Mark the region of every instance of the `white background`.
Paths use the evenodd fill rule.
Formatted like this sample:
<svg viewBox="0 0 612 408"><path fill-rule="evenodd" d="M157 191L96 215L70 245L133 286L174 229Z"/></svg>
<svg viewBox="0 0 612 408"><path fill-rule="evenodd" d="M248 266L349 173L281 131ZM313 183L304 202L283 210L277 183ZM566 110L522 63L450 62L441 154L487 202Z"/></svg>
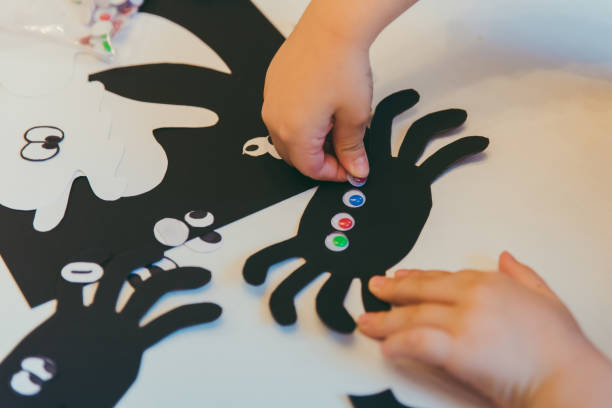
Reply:
<svg viewBox="0 0 612 408"><path fill-rule="evenodd" d="M456 168L441 177L433 186L433 210L416 246L398 266L457 270L465 267L494 268L499 252L506 249L536 269L574 312L586 333L606 353L612 357L612 324L607 317L612 310L612 182L612 45L612 3L605 0L578 2L543 0L488 1L424 0L391 25L379 38L372 49L376 102L397 89L416 88L421 95L421 103L395 121L396 149L405 130L416 118L439 109L461 106L471 114L462 132L430 143L426 155L460 136L476 134L490 137L491 144L484 158ZM185 264L198 264L213 271L213 282L202 290L164 298L149 318L184 302L215 301L225 309L218 323L187 330L170 337L145 353L139 378L118 406L123 407L235 407L242 406L295 407L348 407L345 393L374 393L391 386L402 401L417 407L487 406L483 402L431 371L416 366L411 375L400 374L380 357L377 344L359 335L341 337L328 331L314 314L314 296L326 277L322 277L298 296L298 325L286 330L274 324L266 304L272 290L300 261L286 263L273 270L264 289L249 288L240 277L245 258L262 247L294 236L303 210L312 194L312 190L224 228L225 248L209 256L196 256L181 247L174 256ZM0 276L0 316L3 326L0 349L7 353L18 340L54 310L53 302L30 311L7 272ZM223 68L217 58L185 33L166 24L182 41L151 50L147 55L127 52L139 36L123 37L127 58L115 64L131 62L182 61ZM308 2L301 0L259 0L255 3L287 35ZM361 310L358 285L354 285L345 303L356 316ZM143 32L161 22L152 17L139 16L133 30ZM78 57L84 72L98 63Z"/></svg>

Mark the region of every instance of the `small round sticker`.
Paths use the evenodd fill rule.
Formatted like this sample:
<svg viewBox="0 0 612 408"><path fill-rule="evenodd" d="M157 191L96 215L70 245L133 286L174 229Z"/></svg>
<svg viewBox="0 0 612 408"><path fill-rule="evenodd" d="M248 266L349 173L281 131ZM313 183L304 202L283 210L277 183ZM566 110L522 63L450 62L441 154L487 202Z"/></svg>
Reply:
<svg viewBox="0 0 612 408"><path fill-rule="evenodd" d="M339 231L346 231L350 230L354 227L355 223L354 218L350 214L346 213L339 213L332 218L331 223L334 228Z"/></svg>
<svg viewBox="0 0 612 408"><path fill-rule="evenodd" d="M345 250L349 247L349 242L348 238L345 234L341 233L332 233L326 237L325 242L326 247L330 250L336 252L340 252Z"/></svg>
<svg viewBox="0 0 612 408"><path fill-rule="evenodd" d="M347 206L351 208L357 208L363 206L365 202L365 195L359 190L354 189L345 193L343 197L343 203Z"/></svg>
<svg viewBox="0 0 612 408"><path fill-rule="evenodd" d="M73 283L88 284L96 282L100 280L104 273L103 268L98 264L90 262L74 262L66 265L62 268L61 273L62 278L67 281Z"/></svg>
<svg viewBox="0 0 612 408"><path fill-rule="evenodd" d="M367 176L366 178L360 178L349 175L347 177L348 182L352 185L356 187L361 187L366 184L367 180Z"/></svg>

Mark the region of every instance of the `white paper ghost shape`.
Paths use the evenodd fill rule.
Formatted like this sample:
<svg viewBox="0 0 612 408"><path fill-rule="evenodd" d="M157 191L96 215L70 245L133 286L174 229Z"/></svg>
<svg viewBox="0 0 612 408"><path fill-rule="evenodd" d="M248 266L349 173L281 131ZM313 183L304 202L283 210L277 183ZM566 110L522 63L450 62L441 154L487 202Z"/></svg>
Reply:
<svg viewBox="0 0 612 408"><path fill-rule="evenodd" d="M281 159L281 157L278 153L271 140L270 136L263 137L259 137L251 139L244 144L242 153L254 157L258 157L267 154L269 154L276 159Z"/></svg>
<svg viewBox="0 0 612 408"><path fill-rule="evenodd" d="M0 162L5 173L0 179L0 204L15 210L35 210L34 228L39 231L48 231L58 225L64 215L72 183L79 176L86 176L93 191L102 200L115 200L121 197L126 187L126 180L115 175L123 154L123 145L116 140L110 141L111 115L101 110L101 104L104 88L100 83L86 83L74 80L65 89L52 95L34 98L20 97L0 90L0 124Z"/></svg>

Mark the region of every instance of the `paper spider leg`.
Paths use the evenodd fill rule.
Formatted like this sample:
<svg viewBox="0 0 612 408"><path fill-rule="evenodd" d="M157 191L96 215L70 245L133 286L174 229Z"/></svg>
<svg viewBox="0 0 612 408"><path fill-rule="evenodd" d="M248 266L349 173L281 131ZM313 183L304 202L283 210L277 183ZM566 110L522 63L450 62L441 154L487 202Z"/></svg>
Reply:
<svg viewBox="0 0 612 408"><path fill-rule="evenodd" d="M371 123L369 134L369 154L374 158L379 158L383 159L391 156L391 135L393 119L398 115L416 105L420 98L419 94L414 90L403 90L390 95L382 100L377 107Z"/></svg>
<svg viewBox="0 0 612 408"><path fill-rule="evenodd" d="M186 290L200 288L209 282L211 278L211 273L205 269L194 267L183 267L162 273L154 274L151 278L146 280L131 296L121 313L125 318L139 321L150 308L164 295L173 291Z"/></svg>
<svg viewBox="0 0 612 408"><path fill-rule="evenodd" d="M249 257L246 262L243 271L243 276L247 283L258 286L264 283L270 267L282 261L299 256L299 248L297 244L297 238L293 238L263 249Z"/></svg>
<svg viewBox="0 0 612 408"><path fill-rule="evenodd" d="M83 284L68 282L63 279L59 279L57 287L57 301L56 312L69 313L71 314L80 312L85 307L83 303Z"/></svg>
<svg viewBox="0 0 612 408"><path fill-rule="evenodd" d="M371 312L384 311L390 310L390 305L374 296L370 291L368 287L370 276L365 277L360 277L362 297L362 301L364 308L367 312ZM386 276L384 272L383 272L378 275L382 276Z"/></svg>
<svg viewBox="0 0 612 408"><path fill-rule="evenodd" d="M176 64L152 64L117 68L90 75L90 81L101 81L105 86L106 90L121 96L135 100L156 103L203 107L216 111L220 111L225 99L218 96L228 94L233 80L230 75L220 72L196 66ZM159 81L159 78L176 78L174 77L192 78L188 81ZM206 84L201 92L193 92L193 84ZM189 84L189 89L180 86L180 84ZM115 71L120 71L120 76Z"/></svg>
<svg viewBox="0 0 612 408"><path fill-rule="evenodd" d="M152 346L166 337L182 329L193 326L214 321L220 317L223 309L218 305L213 303L199 303L197 304L191 304L178 307L159 317L140 329L141 335L141 344L145 349Z"/></svg>
<svg viewBox="0 0 612 408"><path fill-rule="evenodd" d="M458 161L464 158L481 152L485 150L489 143L489 139L479 136L470 136L458 140L442 148L425 160L420 167L423 172L428 176L430 183L433 183L445 170Z"/></svg>
<svg viewBox="0 0 612 408"><path fill-rule="evenodd" d="M321 269L317 266L313 265L309 263L305 263L287 277L273 292L270 298L270 308L274 318L280 325L290 325L295 323L297 319L297 315L294 300L298 293L307 286L322 273Z"/></svg>
<svg viewBox="0 0 612 408"><path fill-rule="evenodd" d="M349 276L347 277L343 276L331 275L321 289L316 298L316 310L321 319L328 327L341 333L349 334L355 329L356 325L353 319L346 309L343 304L353 278Z"/></svg>
<svg viewBox="0 0 612 408"><path fill-rule="evenodd" d="M410 127L405 136L401 145L398 156L401 160L407 163L412 164L416 163L423 153L429 141L436 135L461 126L467 120L467 112L460 109L449 109L429 114L419 119Z"/></svg>
<svg viewBox="0 0 612 408"><path fill-rule="evenodd" d="M130 272L149 263L160 259L163 255L163 251L160 246L155 245L145 248L131 251L118 255L114 258L106 265L103 278L101 280L95 296L95 300L92 306L101 311L101 313L106 313L110 310L114 311L121 288L126 281Z"/></svg>

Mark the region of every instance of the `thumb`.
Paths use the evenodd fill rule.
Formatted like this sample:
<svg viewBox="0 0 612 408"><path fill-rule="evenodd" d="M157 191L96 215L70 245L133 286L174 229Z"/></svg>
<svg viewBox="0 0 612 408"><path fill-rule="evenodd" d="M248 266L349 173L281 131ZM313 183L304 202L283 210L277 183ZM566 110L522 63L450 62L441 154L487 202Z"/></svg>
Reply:
<svg viewBox="0 0 612 408"><path fill-rule="evenodd" d="M367 122L369 115L363 120L348 117L345 115L336 115L333 131L333 144L335 153L338 160L347 173L355 177L364 178L368 176L369 172L369 164L363 140Z"/></svg>
<svg viewBox="0 0 612 408"><path fill-rule="evenodd" d="M528 288L550 297L558 298L541 277L531 268L519 262L508 252L504 251L500 256L499 261L499 270L503 273L517 281Z"/></svg>

